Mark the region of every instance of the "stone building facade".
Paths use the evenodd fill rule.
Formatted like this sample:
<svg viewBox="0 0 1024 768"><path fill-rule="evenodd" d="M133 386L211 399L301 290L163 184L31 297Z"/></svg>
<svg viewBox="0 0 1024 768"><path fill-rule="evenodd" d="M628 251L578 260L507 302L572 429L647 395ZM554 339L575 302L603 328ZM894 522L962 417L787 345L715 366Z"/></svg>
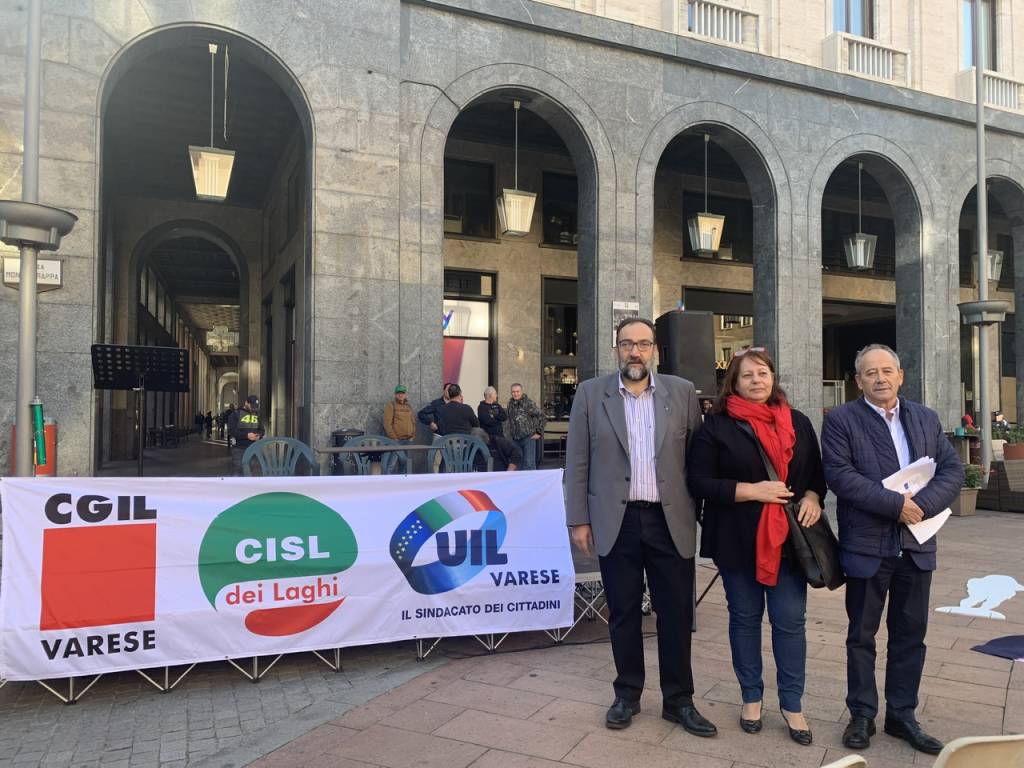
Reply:
<svg viewBox="0 0 1024 768"><path fill-rule="evenodd" d="M66 287L39 297L39 392L60 426L60 474L94 473L125 434L129 395L94 392L89 363L90 343L136 341L137 263L165 236L204 238L232 257L240 284L237 392L258 391L270 400L273 429L322 446L340 425L378 431L381 409L395 383L405 384L417 406L436 396L443 378L442 312L448 268L496 275L493 381L503 394L514 380L533 392L541 387L541 278L575 278L578 325L577 378L613 370L613 302L637 302L643 315L658 315L691 291L744 294L752 320L750 341L775 351L784 384L795 404L820 418L825 340L823 304L888 306L910 396L936 407L950 428L965 407L957 303L975 293L962 279L964 204L974 186L973 105L959 99L960 9L950 2L937 11L920 0L880 0L873 4L876 38L894 53L884 76L849 71L850 36L833 39L832 2L760 0L716 3L740 12L739 29L755 29L754 38L724 40L688 29L686 14L707 3L496 0L326 0L322 2L113 0L105 3L45 1L40 202L71 209L80 220L61 248ZM152 56L210 37L232 44L232 55L267 78L293 113L274 137L282 148L259 197L235 212L213 204L125 195L110 182L109 157L126 146L106 113L120 83ZM445 161L493 152L494 193L511 184L509 155L486 137L459 131L460 114L516 98L557 136L559 147L525 148L519 160L522 186L541 184L539 169L575 174L578 191L574 248L544 248L539 219L526 239L445 237ZM684 230L672 192L693 170L664 164L679 137L705 133L739 176L732 177L749 209L748 260L682 260ZM892 234L892 275L859 276L823 270L823 199L838 168L854 158L885 197ZM1024 115L1011 107L988 110L990 195L1000 203L1016 262L1024 257ZM19 196L25 10L0 7L0 197ZM0 424L13 422L17 296L5 289L0 308ZM217 406L223 372L200 343L195 354L211 358L187 410ZM999 50L1001 77L1011 81L1019 57L1008 32ZM1012 30L1024 6L997 2L998 29ZM1024 315L1015 315L1014 366L1024 365ZM1024 288L1024 264L1014 264L1014 285L995 295L1013 302ZM1005 410L1024 397L995 385ZM181 320L174 339L200 331Z"/></svg>

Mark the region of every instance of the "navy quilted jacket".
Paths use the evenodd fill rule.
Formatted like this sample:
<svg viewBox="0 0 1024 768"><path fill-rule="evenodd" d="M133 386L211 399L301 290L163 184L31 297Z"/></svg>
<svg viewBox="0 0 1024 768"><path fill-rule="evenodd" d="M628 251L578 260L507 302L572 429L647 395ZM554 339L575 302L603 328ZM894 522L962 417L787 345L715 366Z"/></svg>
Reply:
<svg viewBox="0 0 1024 768"><path fill-rule="evenodd" d="M936 536L920 545L906 527L897 522L903 506L903 495L883 488L881 480L899 470L898 458L885 420L862 397L832 410L825 417L822 433L822 457L825 476L829 487L837 496L840 547L849 552L876 557L896 556L901 549L911 553L916 564L924 570L933 570L936 566ZM924 456L931 456L937 463L935 477L913 498L927 517L932 517L949 506L959 493L964 477L961 461L943 431L937 414L927 407L900 397L900 419L907 437L912 462Z"/></svg>

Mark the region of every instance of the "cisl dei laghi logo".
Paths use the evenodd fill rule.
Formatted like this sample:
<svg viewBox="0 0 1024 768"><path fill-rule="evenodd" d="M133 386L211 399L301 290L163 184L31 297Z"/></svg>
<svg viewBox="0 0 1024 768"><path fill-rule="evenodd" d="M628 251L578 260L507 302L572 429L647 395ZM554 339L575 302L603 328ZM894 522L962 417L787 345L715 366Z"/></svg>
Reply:
<svg viewBox="0 0 1024 768"><path fill-rule="evenodd" d="M272 492L253 496L223 511L212 522L201 543L198 561L199 577L204 594L216 610L241 610L245 612L244 626L254 634L265 636L287 636L310 629L330 616L344 601L339 576L355 562L358 548L352 529L336 511L313 499L296 493Z"/></svg>
<svg viewBox="0 0 1024 768"><path fill-rule="evenodd" d="M467 582L489 565L505 565L508 557L499 551L507 532L506 517L485 492L474 490L459 490L432 499L422 504L406 516L393 533L389 549L391 555L412 588L419 593L429 595L443 593L457 588ZM456 520L469 517L465 522L484 516L482 524L470 530L443 530ZM417 555L432 538L436 542L437 559L429 562L417 562Z"/></svg>

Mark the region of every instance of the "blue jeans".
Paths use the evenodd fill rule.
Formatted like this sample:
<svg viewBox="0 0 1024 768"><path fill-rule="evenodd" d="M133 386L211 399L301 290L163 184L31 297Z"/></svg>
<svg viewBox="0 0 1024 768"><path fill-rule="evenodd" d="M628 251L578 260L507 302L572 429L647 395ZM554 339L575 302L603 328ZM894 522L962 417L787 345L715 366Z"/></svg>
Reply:
<svg viewBox="0 0 1024 768"><path fill-rule="evenodd" d="M537 451L540 443L540 439L533 439L531 436L523 439L515 440L516 445L520 448L523 456L521 470L533 470L537 469Z"/></svg>
<svg viewBox="0 0 1024 768"><path fill-rule="evenodd" d="M778 581L775 587L767 587L756 581L753 565L748 569L720 569L726 594L729 614L729 634L734 670L741 688L743 703L760 702L763 697L761 627L766 602L772 630L772 648L777 670L777 682L780 705L783 710L795 713L802 711L801 704L805 681L806 651L805 620L807 583L799 568L783 558Z"/></svg>

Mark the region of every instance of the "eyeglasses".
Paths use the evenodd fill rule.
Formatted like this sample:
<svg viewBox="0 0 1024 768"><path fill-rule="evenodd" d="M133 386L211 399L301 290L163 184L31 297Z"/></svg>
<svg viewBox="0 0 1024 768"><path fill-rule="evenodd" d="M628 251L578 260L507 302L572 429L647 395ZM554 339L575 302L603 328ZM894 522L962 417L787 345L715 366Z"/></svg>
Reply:
<svg viewBox="0 0 1024 768"><path fill-rule="evenodd" d="M733 357L736 358L740 357L749 352L766 353L766 347L748 347L738 351L734 353Z"/></svg>
<svg viewBox="0 0 1024 768"><path fill-rule="evenodd" d="M630 352L634 348L635 348L642 352L647 352L654 348L654 341L646 340L635 341L623 339L618 341L617 344L618 349L624 352Z"/></svg>

